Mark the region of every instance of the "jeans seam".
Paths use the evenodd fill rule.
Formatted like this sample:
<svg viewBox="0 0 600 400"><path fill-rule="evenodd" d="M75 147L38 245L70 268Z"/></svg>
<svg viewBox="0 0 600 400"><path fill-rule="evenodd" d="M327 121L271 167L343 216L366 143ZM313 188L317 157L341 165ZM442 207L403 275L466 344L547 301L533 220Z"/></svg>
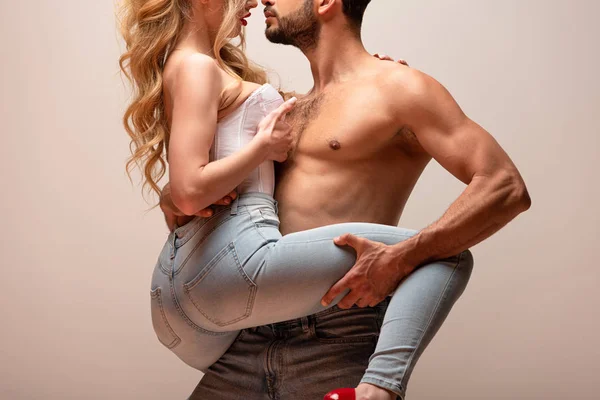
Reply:
<svg viewBox="0 0 600 400"><path fill-rule="evenodd" d="M181 341L179 337L174 331L168 321L165 314L162 301L161 294L161 288L159 287L152 291L151 292L151 297L157 300L160 315L163 322L166 327L171 335L175 338L168 344L163 343L169 350L177 346ZM160 337L159 340L160 342Z"/></svg>
<svg viewBox="0 0 600 400"><path fill-rule="evenodd" d="M192 328L197 331L210 336L223 336L228 334L231 332L216 332L207 330L195 324L185 313L181 307L177 298L174 287L174 283L172 279L170 279L170 287L171 297L176 309L185 322Z"/></svg>
<svg viewBox="0 0 600 400"><path fill-rule="evenodd" d="M170 271L166 268L165 268L163 263L162 260L161 261L159 257L158 264L159 262L159 268L164 274L168 276L170 273Z"/></svg>
<svg viewBox="0 0 600 400"><path fill-rule="evenodd" d="M261 231L259 226L258 226L251 213L247 206L244 206L250 217L251 222L252 222L256 232L262 237L265 242L266 243L270 242L269 241ZM260 209L259 212L260 214Z"/></svg>
<svg viewBox="0 0 600 400"><path fill-rule="evenodd" d="M211 233L223 224L231 219L237 215L241 214L237 214L235 215L231 215L223 220L221 221L210 230L204 234L202 238L198 242L190 252L186 258L182 262L177 269L173 268L174 270L173 276L178 274L183 268L192 256L198 249L202 243L206 240Z"/></svg>
<svg viewBox="0 0 600 400"><path fill-rule="evenodd" d="M184 283L183 288L188 298L199 312L206 318L213 323L221 327L227 326L247 318L250 316L257 288L257 284L249 278L241 266L241 264L235 249L235 245L232 242L216 256L204 270L188 283ZM246 301L246 307L244 314L232 320L224 322L219 321L205 313L200 306L194 299L190 292L192 290L211 272L218 263L230 254L234 257L237 270L248 285L250 292Z"/></svg>
<svg viewBox="0 0 600 400"><path fill-rule="evenodd" d="M351 338L342 338L344 337L336 338L321 338L316 334L315 339L321 343L328 344L348 344L369 343L374 344L378 336L374 334L370 335L358 336Z"/></svg>
<svg viewBox="0 0 600 400"><path fill-rule="evenodd" d="M212 220L224 213L229 208L223 208L215 214L202 223L198 222L196 224L197 226L192 227L186 234L183 238L180 238L180 241L176 247L179 248L187 243L200 229ZM200 217L194 221L200 221L201 219Z"/></svg>
<svg viewBox="0 0 600 400"><path fill-rule="evenodd" d="M402 235L404 234L398 234L386 232L378 232L368 231L370 232L365 232L355 233L352 235L356 236L368 234L372 234L374 233L378 235L386 235L390 236L401 237L407 239L411 238L413 236ZM302 243L310 243L328 241L333 241L333 239L327 238L325 239L305 240L293 242L288 242L280 244L281 245L286 245Z"/></svg>

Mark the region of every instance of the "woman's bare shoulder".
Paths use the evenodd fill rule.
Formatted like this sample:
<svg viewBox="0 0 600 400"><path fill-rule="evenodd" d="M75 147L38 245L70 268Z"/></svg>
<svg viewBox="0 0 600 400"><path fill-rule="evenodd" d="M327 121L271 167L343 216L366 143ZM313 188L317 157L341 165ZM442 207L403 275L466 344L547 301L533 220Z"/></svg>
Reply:
<svg viewBox="0 0 600 400"><path fill-rule="evenodd" d="M181 52L181 54L173 54L168 58L163 71L163 84L167 89L174 90L177 86L203 81L214 85L216 83L217 87L222 85L222 79L221 70L213 58L201 53L193 52Z"/></svg>

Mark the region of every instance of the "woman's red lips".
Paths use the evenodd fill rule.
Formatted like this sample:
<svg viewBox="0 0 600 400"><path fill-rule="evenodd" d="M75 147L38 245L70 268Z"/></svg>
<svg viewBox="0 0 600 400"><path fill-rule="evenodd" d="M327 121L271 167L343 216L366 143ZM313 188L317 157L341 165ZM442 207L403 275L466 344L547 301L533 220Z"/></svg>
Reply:
<svg viewBox="0 0 600 400"><path fill-rule="evenodd" d="M247 26L248 22L244 19L250 17L251 15L251 13L246 14L248 15L243 16L240 20L243 26Z"/></svg>

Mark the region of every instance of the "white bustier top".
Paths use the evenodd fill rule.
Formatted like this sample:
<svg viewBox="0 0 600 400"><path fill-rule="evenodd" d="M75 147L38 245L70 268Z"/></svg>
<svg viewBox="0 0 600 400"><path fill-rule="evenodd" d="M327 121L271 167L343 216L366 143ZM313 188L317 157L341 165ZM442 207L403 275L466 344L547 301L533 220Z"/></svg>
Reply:
<svg viewBox="0 0 600 400"><path fill-rule="evenodd" d="M268 83L263 85L254 91L245 99L239 99L242 85L238 82L224 89L221 98L221 104L218 114L227 109L231 111L223 117L218 119L217 130L210 152L210 161L221 159L236 152L249 143L256 134L259 122L269 113L281 105L284 101L278 91ZM273 196L275 179L273 160L264 162L249 175L237 188L238 194L250 192L262 192Z"/></svg>

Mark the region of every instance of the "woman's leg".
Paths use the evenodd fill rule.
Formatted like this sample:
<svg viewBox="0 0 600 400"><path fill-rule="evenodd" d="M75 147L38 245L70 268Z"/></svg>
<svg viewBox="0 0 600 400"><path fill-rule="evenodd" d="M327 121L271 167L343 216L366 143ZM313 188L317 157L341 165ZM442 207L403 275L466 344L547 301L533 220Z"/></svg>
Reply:
<svg viewBox="0 0 600 400"><path fill-rule="evenodd" d="M347 291L337 297L329 307L323 307L320 303L321 297L353 266L356 259L353 248L336 246L332 239L345 233L392 245L407 239L418 232L391 226L365 223L346 223L322 227L286 235L276 242L268 244L253 257L243 269L256 284L258 288L250 317L234 327L239 328L266 324L313 314L332 306L344 297ZM396 393L400 398L404 397L408 380L416 362L446 318L455 302L463 292L470 277L473 265L472 255L468 250L456 256L420 266L402 282L393 294L385 316L379 340L362 382L374 384ZM270 232L265 231L263 236L268 237Z"/></svg>
<svg viewBox="0 0 600 400"><path fill-rule="evenodd" d="M246 240L255 234L232 236L231 242L210 261L210 266L199 266L201 272L192 280L186 278L180 295L173 295L177 290L170 292L168 318L180 326L173 332L181 332L182 341L171 349L187 363L202 370L219 358L233 341L240 329L282 321L316 313L336 304L346 293L342 293L327 308L321 305L320 300L333 284L345 275L355 262L354 249L334 245L333 238L345 233L349 233L391 245L407 239L417 232L391 226L363 223L350 223L333 225L281 236L273 219L263 219L264 214L250 210L254 223L253 227L267 243L253 251ZM449 311L452 304L464 289L470 272L470 253L465 252L462 256L422 266L400 285L394 294L398 310L389 307L384 324L387 340L382 340L364 381L371 382L400 394L414 363ZM190 320L210 319L216 323L200 327ZM194 306L201 313L193 316ZM406 330L407 323L413 331ZM188 325L181 328L182 321ZM156 317L159 323L164 319ZM425 270L429 273L416 273ZM191 311L181 312L183 308Z"/></svg>
<svg viewBox="0 0 600 400"><path fill-rule="evenodd" d="M360 383L370 383L396 393L400 399L404 399L410 376L420 356L431 341L449 314L454 304L463 292L469 280L473 265L472 255L468 250L453 258L435 262L419 267L402 282L392 296L383 323L376 349L369 361L369 365Z"/></svg>

